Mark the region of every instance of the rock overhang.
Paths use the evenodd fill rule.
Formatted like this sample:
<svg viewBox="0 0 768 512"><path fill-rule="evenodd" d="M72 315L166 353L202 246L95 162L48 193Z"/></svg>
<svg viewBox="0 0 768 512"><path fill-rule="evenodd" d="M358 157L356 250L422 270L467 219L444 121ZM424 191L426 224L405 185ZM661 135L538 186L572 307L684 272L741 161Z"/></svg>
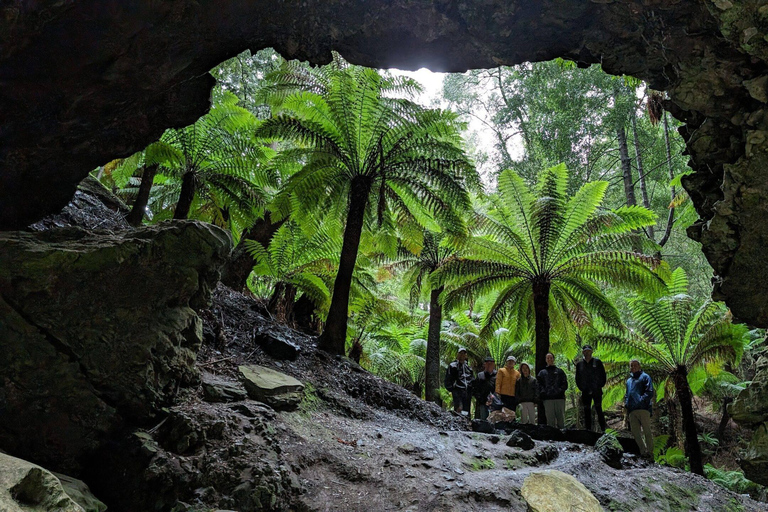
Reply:
<svg viewBox="0 0 768 512"><path fill-rule="evenodd" d="M37 2L6 2L0 9L0 179L0 229L19 229L67 205L78 183L94 166L141 149L169 127L189 124L206 111L213 80L206 71L242 50L274 47L286 57L326 63L335 49L353 63L379 67L417 68L425 65L439 71L454 71L563 57L584 66L599 62L608 73L633 75L669 93L668 110L687 124L681 129L695 174L684 182L702 219L692 230L718 276L716 295L731 304L737 317L758 325L768 325L768 298L755 293L768 283L754 273L768 239L768 225L761 205L768 196L768 186L762 161L768 142L759 136L768 129L764 114L764 76L768 76L765 10L757 0L653 0L529 1L309 0L302 2L198 2L191 0L156 2L87 0L73 1L50 0Z"/></svg>

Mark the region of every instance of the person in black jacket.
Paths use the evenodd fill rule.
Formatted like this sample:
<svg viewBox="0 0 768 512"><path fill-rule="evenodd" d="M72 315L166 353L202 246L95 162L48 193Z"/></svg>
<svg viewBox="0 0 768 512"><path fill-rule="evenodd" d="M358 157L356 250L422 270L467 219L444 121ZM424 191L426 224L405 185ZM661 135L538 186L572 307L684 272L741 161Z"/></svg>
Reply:
<svg viewBox="0 0 768 512"><path fill-rule="evenodd" d="M585 425L586 430L591 430L592 426L592 419L591 408L593 401L601 432L606 430L606 422L602 406L602 389L606 383L606 374L603 363L597 358L592 358L593 350L590 345L585 345L582 349L583 360L577 363L575 379L577 387L581 392L581 402Z"/></svg>
<svg viewBox="0 0 768 512"><path fill-rule="evenodd" d="M489 411L487 404L490 394L494 392L497 372L495 368L495 360L490 356L485 358L484 363L484 369L478 373L471 385L471 390L472 394L475 398L475 419L488 419Z"/></svg>
<svg viewBox="0 0 768 512"><path fill-rule="evenodd" d="M548 425L555 426L560 429L564 428L565 398L565 392L568 387L567 377L563 371L555 365L554 355L549 352L546 356L547 367L541 370L537 376L539 384L539 396L543 403L544 408Z"/></svg>
<svg viewBox="0 0 768 512"><path fill-rule="evenodd" d="M466 349L461 347L458 351L456 360L451 363L446 371L444 384L446 389L452 393L454 411L458 413L465 411L469 414L471 403L470 387L473 380L473 373L467 362L468 355Z"/></svg>

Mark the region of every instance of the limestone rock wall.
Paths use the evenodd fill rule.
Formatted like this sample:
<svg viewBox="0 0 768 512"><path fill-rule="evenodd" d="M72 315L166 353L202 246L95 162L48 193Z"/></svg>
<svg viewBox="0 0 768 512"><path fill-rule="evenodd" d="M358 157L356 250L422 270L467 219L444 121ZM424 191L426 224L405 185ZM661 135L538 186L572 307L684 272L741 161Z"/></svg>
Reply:
<svg viewBox="0 0 768 512"><path fill-rule="evenodd" d="M0 449L64 472L79 470L79 459L127 424L144 424L162 407L169 404L179 386L195 382L199 378L193 363L202 338L202 322L193 309L206 306L232 244L227 233L215 227L192 221L164 223L131 231L94 233L75 227L39 232L0 232L0 341Z"/></svg>
<svg viewBox="0 0 768 512"><path fill-rule="evenodd" d="M687 124L682 130L695 174L683 182L702 219L689 233L699 241L717 276L715 298L725 299L737 317L760 326L768 326L768 279L761 265L768 240L768 172L765 165L768 134L765 106L768 96L768 10L762 0L444 0L309 0L301 2L265 2L172 0L161 2L98 0L21 2L12 0L0 5L0 184L0 229L18 229L60 209L70 200L78 182L95 166L145 147L168 127L189 124L206 111L212 79L206 71L243 50L273 46L285 56L324 63L335 49L353 63L381 67L418 68L452 71L564 57L585 65L599 62L608 73L634 75L669 93L668 110Z"/></svg>

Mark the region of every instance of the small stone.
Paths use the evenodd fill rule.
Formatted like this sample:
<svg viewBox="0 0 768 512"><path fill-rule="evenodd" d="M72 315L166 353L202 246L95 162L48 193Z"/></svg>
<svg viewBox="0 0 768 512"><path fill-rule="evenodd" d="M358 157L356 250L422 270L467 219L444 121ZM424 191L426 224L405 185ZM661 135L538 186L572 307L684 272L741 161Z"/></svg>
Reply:
<svg viewBox="0 0 768 512"><path fill-rule="evenodd" d="M210 376L204 376L202 380L202 387L204 400L210 402L230 402L243 400L247 397L247 393L241 386L236 383L216 379Z"/></svg>

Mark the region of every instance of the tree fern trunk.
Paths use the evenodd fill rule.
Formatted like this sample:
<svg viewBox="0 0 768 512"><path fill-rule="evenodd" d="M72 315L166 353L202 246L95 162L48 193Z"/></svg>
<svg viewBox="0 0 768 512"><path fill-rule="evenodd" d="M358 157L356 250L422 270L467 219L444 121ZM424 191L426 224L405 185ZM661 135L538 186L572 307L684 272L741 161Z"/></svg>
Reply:
<svg viewBox="0 0 768 512"><path fill-rule="evenodd" d="M182 185L178 202L175 209L173 219L187 219L195 193L195 181L196 179L194 171L188 171L183 176L182 181Z"/></svg>
<svg viewBox="0 0 768 512"><path fill-rule="evenodd" d="M722 407L722 414L721 419L719 423L716 436L719 444L722 446L725 433L728 424L730 419L730 415L727 409L728 404L732 402L733 398L727 396L723 398Z"/></svg>
<svg viewBox="0 0 768 512"><path fill-rule="evenodd" d="M641 195L644 207L650 210L651 207L646 184L646 178L644 170L637 128L636 117L634 111L631 116L633 136L633 141L635 152L635 157L637 165ZM647 228L648 237L653 241L655 241L654 225Z"/></svg>
<svg viewBox="0 0 768 512"><path fill-rule="evenodd" d="M273 316L277 315L280 303L283 296L286 288L286 284L280 280L275 286L272 294L268 303L267 308L268 312Z"/></svg>
<svg viewBox="0 0 768 512"><path fill-rule="evenodd" d="M546 367L546 355L549 351L550 345L550 341L549 336L550 332L549 305L549 299L551 283L547 281L533 283L533 298L535 314L535 369L537 376L540 371Z"/></svg>
<svg viewBox="0 0 768 512"><path fill-rule="evenodd" d="M442 307L438 299L444 288L440 287L431 291L430 302L430 310L425 367L425 399L436 403L441 406L442 404L438 390L440 386L440 334L442 318Z"/></svg>
<svg viewBox="0 0 768 512"><path fill-rule="evenodd" d="M673 376L675 387L680 402L686 441L686 454L689 459L690 467L692 472L700 475L704 475L701 450L699 442L696 428L692 402L692 394L687 379L687 369L683 366L678 366L677 370Z"/></svg>
<svg viewBox="0 0 768 512"><path fill-rule="evenodd" d="M349 210L344 235L339 267L335 281L331 303L324 331L319 340L319 347L331 353L343 355L345 351L345 346L348 316L348 305L352 278L355 265L364 221L365 212L371 187L371 180L366 177L357 177L352 180L349 201Z"/></svg>
<svg viewBox="0 0 768 512"><path fill-rule="evenodd" d="M550 343L549 339L550 325L550 321L548 312L549 306L549 294L551 283L544 281L544 282L533 282L533 297L535 316L535 371L537 376L540 371L546 367L546 355L549 351ZM538 415L537 419L539 424L546 424L546 417L543 406L540 402L538 409Z"/></svg>
<svg viewBox="0 0 768 512"><path fill-rule="evenodd" d="M156 165L145 166L143 171L140 185L137 197L129 214L126 219L130 225L135 227L140 226L144 217L154 179L158 166Z"/></svg>

